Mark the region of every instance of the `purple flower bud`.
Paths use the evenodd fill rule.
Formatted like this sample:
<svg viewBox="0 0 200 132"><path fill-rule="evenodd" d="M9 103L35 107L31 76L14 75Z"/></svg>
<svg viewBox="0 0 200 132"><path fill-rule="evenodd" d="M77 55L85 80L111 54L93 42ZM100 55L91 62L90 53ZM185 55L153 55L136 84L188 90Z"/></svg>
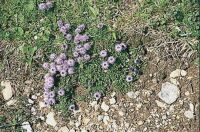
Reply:
<svg viewBox="0 0 200 132"><path fill-rule="evenodd" d="M69 69L68 67L68 74L70 75L74 74L74 68L70 67Z"/></svg>
<svg viewBox="0 0 200 132"><path fill-rule="evenodd" d="M122 45L118 44L116 45L115 46L115 51L120 52L122 51Z"/></svg>
<svg viewBox="0 0 200 132"><path fill-rule="evenodd" d="M75 61L72 59L68 59L67 63L69 67L70 65L72 68L75 64Z"/></svg>
<svg viewBox="0 0 200 132"><path fill-rule="evenodd" d="M85 48L81 47L83 48L80 48L79 53L82 55L86 54L86 52L87 52Z"/></svg>
<svg viewBox="0 0 200 132"><path fill-rule="evenodd" d="M63 26L61 27L60 28L60 32L63 32L61 33L66 34L67 30L68 29L64 26Z"/></svg>
<svg viewBox="0 0 200 132"><path fill-rule="evenodd" d="M60 73L61 76L64 77L68 74L67 73L66 70L61 70Z"/></svg>
<svg viewBox="0 0 200 132"><path fill-rule="evenodd" d="M54 85L54 83L49 82L45 82L44 85L45 88L48 89L52 88Z"/></svg>
<svg viewBox="0 0 200 132"><path fill-rule="evenodd" d="M103 95L99 92L95 92L97 93L94 93L93 97L97 100L99 100L102 96Z"/></svg>
<svg viewBox="0 0 200 132"><path fill-rule="evenodd" d="M103 61L101 65L103 69L108 69L109 67L109 63L106 61L104 61L104 63Z"/></svg>
<svg viewBox="0 0 200 132"><path fill-rule="evenodd" d="M78 57L79 55L79 53L75 51L74 50L73 55L74 57Z"/></svg>
<svg viewBox="0 0 200 132"><path fill-rule="evenodd" d="M54 105L56 102L54 98L49 98L48 100L50 105Z"/></svg>
<svg viewBox="0 0 200 132"><path fill-rule="evenodd" d="M68 49L68 45L64 44L61 45L61 50L67 50Z"/></svg>
<svg viewBox="0 0 200 132"><path fill-rule="evenodd" d="M46 63L43 63L42 67L45 69L49 69L49 63L45 62Z"/></svg>
<svg viewBox="0 0 200 132"><path fill-rule="evenodd" d="M76 108L77 107L73 104L69 106L69 110L72 111L74 111Z"/></svg>
<svg viewBox="0 0 200 132"><path fill-rule="evenodd" d="M116 59L112 56L111 56L109 57L108 58L108 63L113 64L114 64Z"/></svg>
<svg viewBox="0 0 200 132"><path fill-rule="evenodd" d="M100 56L104 58L105 57L107 56L107 51L106 50L102 50L101 52L100 50Z"/></svg>
<svg viewBox="0 0 200 132"><path fill-rule="evenodd" d="M39 10L43 10L42 11L47 9L47 7L46 3L40 3L38 6Z"/></svg>
<svg viewBox="0 0 200 132"><path fill-rule="evenodd" d="M92 46L88 43L86 43L82 46L87 50L89 50L91 47Z"/></svg>
<svg viewBox="0 0 200 132"><path fill-rule="evenodd" d="M127 83L128 82L132 82L133 81L133 77L131 75L127 75L126 78Z"/></svg>
<svg viewBox="0 0 200 132"><path fill-rule="evenodd" d="M60 89L58 92L58 95L63 96L65 93L64 89Z"/></svg>
<svg viewBox="0 0 200 132"><path fill-rule="evenodd" d="M70 41L72 39L72 35L71 34L67 34L66 36L65 34L65 38Z"/></svg>
<svg viewBox="0 0 200 132"><path fill-rule="evenodd" d="M85 61L89 61L90 59L90 55L86 54L83 56L83 57Z"/></svg>
<svg viewBox="0 0 200 132"><path fill-rule="evenodd" d="M53 5L52 1L48 1L46 4L48 10L49 9L53 7Z"/></svg>
<svg viewBox="0 0 200 132"><path fill-rule="evenodd" d="M57 55L54 53L52 53L49 58L50 58L51 61L54 61L56 59Z"/></svg>
<svg viewBox="0 0 200 132"><path fill-rule="evenodd" d="M64 63L63 66L63 70L67 71L69 67L70 66L66 63Z"/></svg>
<svg viewBox="0 0 200 132"><path fill-rule="evenodd" d="M57 24L60 29L64 24L62 20L58 20L60 21L57 21Z"/></svg>
<svg viewBox="0 0 200 132"><path fill-rule="evenodd" d="M61 53L59 56L60 59L65 60L67 58L65 53ZM62 63L63 65L63 62Z"/></svg>

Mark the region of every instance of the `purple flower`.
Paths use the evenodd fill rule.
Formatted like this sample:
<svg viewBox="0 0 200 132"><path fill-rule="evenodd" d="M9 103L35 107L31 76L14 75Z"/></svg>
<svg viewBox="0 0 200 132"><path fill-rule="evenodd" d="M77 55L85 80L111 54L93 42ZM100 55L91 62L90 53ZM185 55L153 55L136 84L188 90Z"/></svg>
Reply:
<svg viewBox="0 0 200 132"><path fill-rule="evenodd" d="M66 36L65 34L65 38L70 41L72 39L72 35L71 34L67 34Z"/></svg>
<svg viewBox="0 0 200 132"><path fill-rule="evenodd" d="M104 63L103 61L101 65L103 69L108 69L109 67L109 63L106 61L104 61Z"/></svg>
<svg viewBox="0 0 200 132"><path fill-rule="evenodd" d="M55 63L59 65L63 64L63 59L59 57L58 57L53 61L57 62Z"/></svg>
<svg viewBox="0 0 200 132"><path fill-rule="evenodd" d="M101 52L100 50L100 56L104 58L105 57L107 56L107 51L106 50L102 50Z"/></svg>
<svg viewBox="0 0 200 132"><path fill-rule="evenodd" d="M48 76L50 77L45 78L45 82L50 83L54 83L54 78L52 76Z"/></svg>
<svg viewBox="0 0 200 132"><path fill-rule="evenodd" d="M56 65L56 69L59 71L63 70L63 65Z"/></svg>
<svg viewBox="0 0 200 132"><path fill-rule="evenodd" d="M65 93L64 89L60 89L58 92L58 95L63 96Z"/></svg>
<svg viewBox="0 0 200 132"><path fill-rule="evenodd" d="M133 77L131 75L127 75L126 78L127 83L128 82L132 82L133 81Z"/></svg>
<svg viewBox="0 0 200 132"><path fill-rule="evenodd" d="M141 64L143 62L139 59L141 58L136 58L134 61L135 64Z"/></svg>
<svg viewBox="0 0 200 132"><path fill-rule="evenodd" d="M85 61L89 61L90 59L90 55L86 54L83 56L83 57Z"/></svg>
<svg viewBox="0 0 200 132"><path fill-rule="evenodd" d="M115 46L115 51L120 52L122 51L122 45L118 44L116 45Z"/></svg>
<svg viewBox="0 0 200 132"><path fill-rule="evenodd" d="M80 43L81 42L84 42L88 40L89 38L89 36L85 35L81 35L79 38Z"/></svg>
<svg viewBox="0 0 200 132"><path fill-rule="evenodd" d="M70 75L74 74L74 68L70 67L69 69L68 67L68 74Z"/></svg>
<svg viewBox="0 0 200 132"><path fill-rule="evenodd" d="M60 21L57 21L57 24L60 29L64 24L62 20L58 20Z"/></svg>
<svg viewBox="0 0 200 132"><path fill-rule="evenodd" d="M64 44L61 45L61 50L67 50L68 49L68 45Z"/></svg>
<svg viewBox="0 0 200 132"><path fill-rule="evenodd" d="M78 35L81 31L81 29L77 28L75 30L76 35L77 33Z"/></svg>
<svg viewBox="0 0 200 132"><path fill-rule="evenodd" d="M60 32L63 32L61 33L66 34L67 30L68 29L64 26L63 26L61 27L60 28Z"/></svg>
<svg viewBox="0 0 200 132"><path fill-rule="evenodd" d="M60 53L59 58L63 60L65 60L67 58L65 53Z"/></svg>
<svg viewBox="0 0 200 132"><path fill-rule="evenodd" d="M99 100L102 96L103 95L99 92L95 92L97 93L94 93L93 97L97 100Z"/></svg>
<svg viewBox="0 0 200 132"><path fill-rule="evenodd" d="M45 88L48 89L52 88L54 85L54 83L49 83L45 82L44 85Z"/></svg>
<svg viewBox="0 0 200 132"><path fill-rule="evenodd" d="M67 64L72 67L75 65L75 61L72 59L68 59Z"/></svg>
<svg viewBox="0 0 200 132"><path fill-rule="evenodd" d="M88 43L86 43L82 46L87 50L89 50L91 47L92 46Z"/></svg>
<svg viewBox="0 0 200 132"><path fill-rule="evenodd" d="M122 50L125 50L127 47L128 46L124 43L119 44L122 46Z"/></svg>
<svg viewBox="0 0 200 132"><path fill-rule="evenodd" d="M44 89L45 92L49 92L50 88L45 85L43 89Z"/></svg>
<svg viewBox="0 0 200 132"><path fill-rule="evenodd" d="M45 106L49 106L50 104L49 103L49 99L47 98L45 98L44 101Z"/></svg>
<svg viewBox="0 0 200 132"><path fill-rule="evenodd" d="M39 10L43 10L42 11L47 9L47 7L46 3L40 3L38 6Z"/></svg>
<svg viewBox="0 0 200 132"><path fill-rule="evenodd" d="M46 4L48 10L49 9L53 7L53 5L52 1L48 1Z"/></svg>
<svg viewBox="0 0 200 132"><path fill-rule="evenodd" d="M105 26L104 25L103 23L99 23L97 26L97 28L101 29Z"/></svg>
<svg viewBox="0 0 200 132"><path fill-rule="evenodd" d="M84 25L86 24L82 24L77 27L78 28L82 31L84 30L86 26Z"/></svg>
<svg viewBox="0 0 200 132"><path fill-rule="evenodd" d="M68 23L64 24L64 27L65 25L67 32L71 27L72 26Z"/></svg>
<svg viewBox="0 0 200 132"><path fill-rule="evenodd" d="M55 100L54 98L49 98L48 100L50 105L54 105L56 101Z"/></svg>
<svg viewBox="0 0 200 132"><path fill-rule="evenodd" d="M45 98L49 98L49 92L44 92L43 98L44 97Z"/></svg>
<svg viewBox="0 0 200 132"><path fill-rule="evenodd" d="M79 53L82 55L86 54L86 49L82 47L81 49L80 47Z"/></svg>
<svg viewBox="0 0 200 132"><path fill-rule="evenodd" d="M51 61L54 61L56 59L57 55L54 53L52 53L49 58L50 58Z"/></svg>
<svg viewBox="0 0 200 132"><path fill-rule="evenodd" d="M81 45L77 45L76 44L75 51L79 51L82 47Z"/></svg>
<svg viewBox="0 0 200 132"><path fill-rule="evenodd" d="M74 50L73 55L74 57L78 57L79 55L79 53L75 51Z"/></svg>
<svg viewBox="0 0 200 132"><path fill-rule="evenodd" d="M109 57L108 58L108 63L113 64L114 64L116 59L114 58L116 57L111 56Z"/></svg>
<svg viewBox="0 0 200 132"><path fill-rule="evenodd" d="M61 70L60 73L61 76L64 77L68 74L67 73L66 70Z"/></svg>
<svg viewBox="0 0 200 132"><path fill-rule="evenodd" d="M51 98L55 97L55 93L56 92L52 91L50 92L49 93L49 97Z"/></svg>
<svg viewBox="0 0 200 132"><path fill-rule="evenodd" d="M49 63L45 62L46 63L42 63L44 64L42 65L44 69L49 69Z"/></svg>
<svg viewBox="0 0 200 132"><path fill-rule="evenodd" d="M50 67L49 72L52 74L56 74L57 70L56 67Z"/></svg>
<svg viewBox="0 0 200 132"><path fill-rule="evenodd" d="M72 111L74 111L76 108L77 107L73 104L69 106L69 110Z"/></svg>

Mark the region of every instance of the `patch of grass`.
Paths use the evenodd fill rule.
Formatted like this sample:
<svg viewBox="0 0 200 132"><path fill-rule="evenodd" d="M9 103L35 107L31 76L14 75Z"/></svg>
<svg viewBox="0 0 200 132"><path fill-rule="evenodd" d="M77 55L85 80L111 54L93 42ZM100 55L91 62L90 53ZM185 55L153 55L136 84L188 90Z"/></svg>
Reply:
<svg viewBox="0 0 200 132"><path fill-rule="evenodd" d="M173 38L180 37L186 37L199 38L200 20L200 16L199 11L200 9L199 4L200 6L199 0L180 0L176 1L164 0L144 0L140 5L140 7L138 11L135 16L139 18L148 23L149 26L154 29L163 31L170 34Z"/></svg>

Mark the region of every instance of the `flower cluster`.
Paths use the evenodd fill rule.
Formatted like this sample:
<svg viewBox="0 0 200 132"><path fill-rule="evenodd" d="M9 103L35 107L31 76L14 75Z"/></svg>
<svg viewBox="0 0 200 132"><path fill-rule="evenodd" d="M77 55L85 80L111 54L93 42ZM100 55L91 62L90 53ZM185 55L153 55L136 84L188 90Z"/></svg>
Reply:
<svg viewBox="0 0 200 132"><path fill-rule="evenodd" d="M119 43L121 44L116 44L115 46L115 50L116 52L120 52L124 50L126 50L127 47L125 43Z"/></svg>
<svg viewBox="0 0 200 132"><path fill-rule="evenodd" d="M71 27L72 26L68 23L66 23L61 20L60 20L56 22L58 23L57 24L59 28L59 30L62 34L63 32L63 34L67 40L71 40L72 39L72 35L68 33L70 32L69 31Z"/></svg>
<svg viewBox="0 0 200 132"><path fill-rule="evenodd" d="M83 46L79 44L77 45L76 46L74 50L73 55L78 63L82 62L86 62L90 60L91 57L90 56L88 53L89 49L90 51L91 45L90 43L85 43Z"/></svg>
<svg viewBox="0 0 200 132"><path fill-rule="evenodd" d="M49 1L45 3L40 3L38 6L39 10L43 10L42 11L51 9L53 6L53 2L51 1Z"/></svg>
<svg viewBox="0 0 200 132"><path fill-rule="evenodd" d="M109 56L105 62L104 60L101 64L102 69L107 70L108 69L110 65L115 63L116 59L114 56ZM99 55L100 53L100 57L104 58L108 56L108 54L106 50L101 50L103 51L100 51Z"/></svg>

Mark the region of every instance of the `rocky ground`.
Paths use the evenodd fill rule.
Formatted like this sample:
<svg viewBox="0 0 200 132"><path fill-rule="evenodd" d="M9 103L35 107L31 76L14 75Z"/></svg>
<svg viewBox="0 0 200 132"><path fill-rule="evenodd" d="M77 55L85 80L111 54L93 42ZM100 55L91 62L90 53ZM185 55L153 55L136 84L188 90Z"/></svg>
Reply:
<svg viewBox="0 0 200 132"><path fill-rule="evenodd" d="M99 101L80 102L78 103L79 109L72 112L70 118L66 122L61 113L55 111L51 108L45 108L42 99L42 94L39 90L34 92L34 80L30 81L30 80L25 81L26 87L25 93L29 91L28 96L27 105L31 114L31 123L28 121L24 121L21 127L29 132L35 131L36 132L89 132L114 132L142 132L165 131L198 132L199 117L198 119L199 111L199 84L198 65L190 65L186 62L182 63L172 60L161 60L157 57L153 55L146 55L149 56L144 59L149 61L148 62L142 75L136 84L135 88L124 94L113 92ZM1 80L1 86L3 87L2 94L3 98L7 100L4 108L9 108L16 105L17 101L14 91L12 87L14 85L12 80L5 79L7 80ZM6 129L5 129L5 131L11 131ZM4 129L0 130L4 132Z"/></svg>

